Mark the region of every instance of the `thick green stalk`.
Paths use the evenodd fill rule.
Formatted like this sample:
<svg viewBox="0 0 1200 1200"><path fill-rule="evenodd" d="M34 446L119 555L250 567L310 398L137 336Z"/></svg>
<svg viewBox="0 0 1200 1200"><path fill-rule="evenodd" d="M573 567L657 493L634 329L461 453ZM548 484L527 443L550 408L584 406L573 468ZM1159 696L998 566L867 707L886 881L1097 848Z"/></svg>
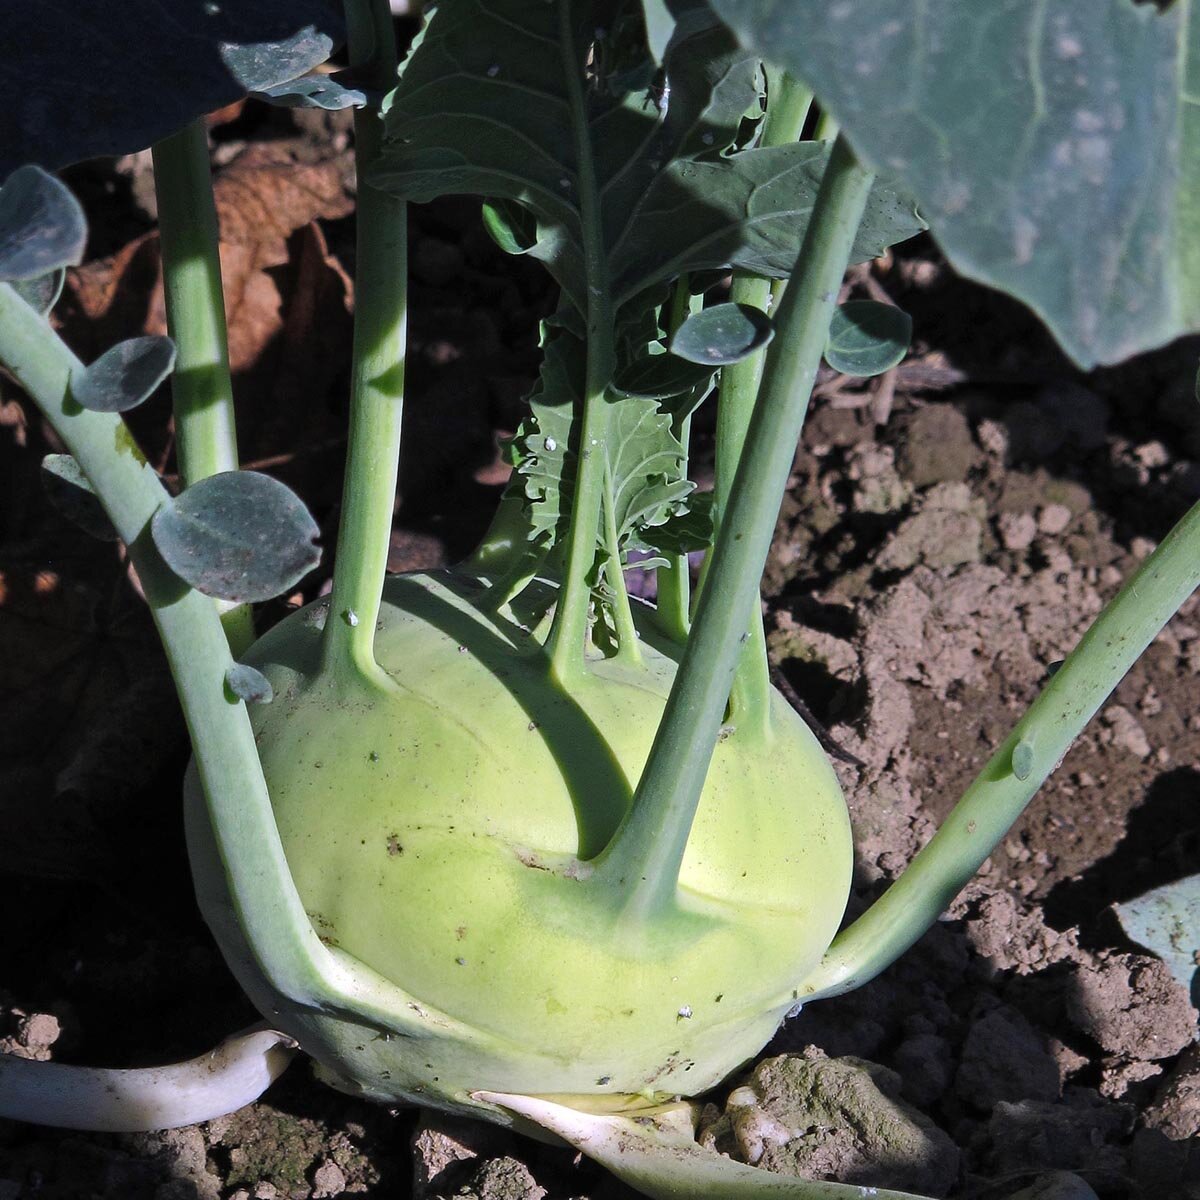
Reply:
<svg viewBox="0 0 1200 1200"><path fill-rule="evenodd" d="M673 903L680 868L748 624L828 330L838 289L845 271L873 177L840 137L832 150L793 278L778 315L777 334L767 354L765 391L756 406L685 652L650 754L626 818L597 862L594 878L621 892L624 915L636 921Z"/></svg>
<svg viewBox="0 0 1200 1200"><path fill-rule="evenodd" d="M603 514L609 586L614 593L612 606L618 644L618 657L630 665L639 665L642 661L638 635L634 622L628 591L618 583L623 577L615 513L615 491L610 467L606 462L604 483Z"/></svg>
<svg viewBox="0 0 1200 1200"><path fill-rule="evenodd" d="M874 978L909 948L937 919L1000 842L1081 731L1169 619L1200 584L1200 502L1191 509L1108 604L964 794L936 834L891 887L867 912L837 936L819 967L800 987L801 1001L842 994Z"/></svg>
<svg viewBox="0 0 1200 1200"><path fill-rule="evenodd" d="M406 204L365 183L365 176L379 152L383 131L378 111L367 107L355 113L356 155L358 174L355 316L351 384L349 443L330 612L322 644L326 668L352 667L359 674L375 677L381 672L374 659L374 639L385 576L397 482L402 420L407 303ZM370 0L357 8L357 20L349 21L351 64L364 69L367 81L382 93L393 85L398 63L387 0Z"/></svg>
<svg viewBox="0 0 1200 1200"><path fill-rule="evenodd" d="M716 453L714 468L714 528L719 530L722 513L728 508L731 489L762 379L766 351L761 350L723 369L718 403ZM755 607L750 616L749 637L741 655L729 698L728 723L745 732L766 736L769 724L771 690L764 624L760 607ZM768 108L760 141L763 146L787 145L799 140L812 103L812 91L785 73L773 68L768 75ZM731 301L769 310L772 283L763 277L736 273L730 295Z"/></svg>
<svg viewBox="0 0 1200 1200"><path fill-rule="evenodd" d="M587 281L587 362L577 469L567 545L565 579L547 644L553 674L561 683L577 678L584 669L591 590L590 576L595 560L603 499L609 423L607 391L615 365L614 318L601 219L600 194L594 168L582 74L574 33L571 0L560 0L560 47L573 121L583 246ZM622 594L626 589L622 572L611 583Z"/></svg>
<svg viewBox="0 0 1200 1200"><path fill-rule="evenodd" d="M37 404L91 482L128 551L162 640L185 716L235 910L256 962L273 985L295 1003L326 1008L367 1011L386 1028L403 1027L403 1005L395 1008L400 1017L388 1017L389 1004L377 1002L318 939L305 912L284 857L245 704L226 695L225 675L233 660L214 606L207 597L185 586L164 563L153 542L149 525L155 512L171 501L119 416L83 410L70 399L69 380L83 366L43 319L22 301L9 285L0 283L0 359Z"/></svg>
<svg viewBox="0 0 1200 1200"><path fill-rule="evenodd" d="M213 195L206 125L201 117L152 147L168 328L176 347L176 366L171 377L177 460L185 487L214 474L238 469L238 449L219 254L218 220ZM251 607L217 602L235 655L254 641Z"/></svg>

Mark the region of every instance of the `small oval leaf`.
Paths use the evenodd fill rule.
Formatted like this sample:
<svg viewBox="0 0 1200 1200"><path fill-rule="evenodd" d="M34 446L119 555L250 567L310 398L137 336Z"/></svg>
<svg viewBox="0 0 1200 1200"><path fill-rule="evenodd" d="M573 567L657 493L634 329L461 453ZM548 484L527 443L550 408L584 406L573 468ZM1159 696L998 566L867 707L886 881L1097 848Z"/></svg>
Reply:
<svg viewBox="0 0 1200 1200"><path fill-rule="evenodd" d="M80 406L91 411L115 413L131 410L146 400L173 369L176 353L174 343L167 337L150 335L127 340L112 347L81 372L71 377L71 395Z"/></svg>
<svg viewBox="0 0 1200 1200"><path fill-rule="evenodd" d="M94 490L73 456L65 454L49 454L42 460L42 484L48 498L55 508L85 532L102 541L118 541L119 537Z"/></svg>
<svg viewBox="0 0 1200 1200"><path fill-rule="evenodd" d="M86 238L86 224L80 204L60 181L37 165L27 165L14 170L0 190L0 281L31 280L65 266L78 264L81 260Z"/></svg>
<svg viewBox="0 0 1200 1200"><path fill-rule="evenodd" d="M65 270L60 268L45 274L26 280L14 280L11 285L21 298L40 315L44 316L50 312L61 295L65 280Z"/></svg>
<svg viewBox="0 0 1200 1200"><path fill-rule="evenodd" d="M244 701L248 703L271 703L274 697L273 688L267 677L254 667L241 663L233 663L226 672L225 681L231 699Z"/></svg>
<svg viewBox="0 0 1200 1200"><path fill-rule="evenodd" d="M728 302L706 308L688 317L674 334L669 347L672 354L693 363L716 366L738 362L768 343L774 337L774 330L767 315L753 306Z"/></svg>
<svg viewBox="0 0 1200 1200"><path fill-rule="evenodd" d="M716 367L710 363L695 363L669 353L660 353L641 357L619 369L612 383L612 390L619 395L656 399L678 396L711 383Z"/></svg>
<svg viewBox="0 0 1200 1200"><path fill-rule="evenodd" d="M345 86L332 76L314 71L296 78L251 92L254 97L280 107L315 108L333 111L355 107L364 107L367 102L367 95L359 89Z"/></svg>
<svg viewBox="0 0 1200 1200"><path fill-rule="evenodd" d="M320 530L300 499L283 483L252 471L231 471L200 480L155 514L152 523L152 537L169 566L188 584L207 595L239 603L263 601L275 597L292 586L319 562L321 551L315 543Z"/></svg>
<svg viewBox="0 0 1200 1200"><path fill-rule="evenodd" d="M909 315L895 306L871 300L848 301L834 310L824 357L830 366L844 374L862 377L878 375L898 364L907 353L911 341L912 321Z"/></svg>
<svg viewBox="0 0 1200 1200"><path fill-rule="evenodd" d="M1034 754L1034 746L1029 740L1021 739L1013 749L1011 757L1011 766L1013 774L1019 781L1024 781L1030 778L1032 773Z"/></svg>

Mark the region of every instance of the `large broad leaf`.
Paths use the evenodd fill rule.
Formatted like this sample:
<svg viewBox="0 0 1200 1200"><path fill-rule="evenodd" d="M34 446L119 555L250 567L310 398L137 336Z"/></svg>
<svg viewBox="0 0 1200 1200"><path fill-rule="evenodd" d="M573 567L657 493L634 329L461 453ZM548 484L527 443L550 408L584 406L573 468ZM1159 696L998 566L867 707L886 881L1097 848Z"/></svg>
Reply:
<svg viewBox="0 0 1200 1200"><path fill-rule="evenodd" d="M960 271L1021 298L1042 316L1069 354L1082 365L1115 362L1200 326L1200 20L1190 19L1190 0L1178 0L1163 11L1126 0L926 0L918 5L909 0L712 0L713 7L749 45L802 78L837 120L864 161L893 174L913 192L941 244Z"/></svg>
<svg viewBox="0 0 1200 1200"><path fill-rule="evenodd" d="M635 0L616 5L625 22L600 20L601 5L588 0L441 0L387 104L387 138L373 182L410 199L426 201L447 193L472 193L518 202L535 214L536 237L520 239L520 248L544 261L581 313L591 295L608 293L615 309L683 272L734 265L773 275L786 274L794 264L829 149L813 143L726 153L734 144L744 115L756 109L760 96L759 57L736 49L727 30L696 12L679 24L665 53L665 80L655 73ZM873 198L854 256L865 259L923 227L911 203L882 186ZM601 250L589 263L583 249L590 243ZM507 239L514 227L507 220L500 234Z"/></svg>
<svg viewBox="0 0 1200 1200"><path fill-rule="evenodd" d="M0 86L6 99L0 109L0 177L27 161L53 169L90 157L135 152L251 91L262 91L300 75L327 58L342 36L341 4L332 0L51 0L0 0Z"/></svg>

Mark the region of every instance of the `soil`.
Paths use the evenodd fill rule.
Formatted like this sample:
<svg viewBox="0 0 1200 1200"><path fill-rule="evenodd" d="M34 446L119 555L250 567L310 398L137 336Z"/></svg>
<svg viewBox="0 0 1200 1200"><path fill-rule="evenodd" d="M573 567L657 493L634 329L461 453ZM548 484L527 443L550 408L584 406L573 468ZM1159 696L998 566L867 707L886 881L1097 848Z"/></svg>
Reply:
<svg viewBox="0 0 1200 1200"><path fill-rule="evenodd" d="M870 383L822 375L768 563L764 603L774 664L835 745L857 836L856 912L903 870L1103 603L1200 492L1200 410L1194 402L1195 340L1088 376L1075 371L1021 307L956 277L925 238L851 275L854 295L886 295L914 314L915 349L901 367ZM789 1173L959 1197L1078 1196L1081 1178L1101 1197L1200 1196L1200 1063L1195 1009L1160 962L1125 939L1111 905L1193 872L1200 838L1200 717L1195 710L1200 614L1190 602L1120 686L983 870L915 949L872 984L790 1019L757 1065L710 1100L701 1138L724 1152ZM0 865L0 1050L35 1058L129 1067L193 1056L253 1020L196 911L186 870L179 799L187 742L164 662L120 549L79 534L43 500L37 465L55 441L10 382L0 382ZM0 1121L0 1200L120 1197L124 1200L323 1200L327 1197L615 1198L633 1195L585 1160L493 1128L354 1101L321 1087L299 1063L259 1102L221 1121L159 1135L92 1135ZM305 495L332 546L340 484L353 261L353 188L345 118L244 106L214 125L226 258L237 280L235 366L246 462L263 464ZM412 340L404 472L390 564L398 571L454 561L483 530L507 475L498 442L514 429L537 364L536 325L553 301L535 264L503 257L482 232L474 203L447 200L412 213ZM163 328L152 205L145 155L68 172L91 217L92 243L59 311L63 334L86 356L118 337ZM168 400L160 396L135 415L138 439L173 484ZM263 627L328 585L327 562L290 597L263 608ZM710 416L700 416L695 478L708 476Z"/></svg>

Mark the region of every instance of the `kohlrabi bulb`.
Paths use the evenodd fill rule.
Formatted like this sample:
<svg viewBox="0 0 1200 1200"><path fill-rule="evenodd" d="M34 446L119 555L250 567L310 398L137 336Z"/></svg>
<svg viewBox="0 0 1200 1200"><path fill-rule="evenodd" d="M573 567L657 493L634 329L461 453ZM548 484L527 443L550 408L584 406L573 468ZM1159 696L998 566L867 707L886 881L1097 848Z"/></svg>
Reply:
<svg viewBox="0 0 1200 1200"><path fill-rule="evenodd" d="M675 904L631 929L615 920L617 896L596 886L589 865L622 820L647 755L677 666L670 655L643 643L641 666L597 657L582 683L566 692L551 680L542 646L512 615L481 612L471 582L444 573L391 578L386 586L374 649L387 681L369 682L320 669L323 602L291 616L262 638L246 657L273 684L275 700L251 711L280 836L299 894L321 941L396 985L423 1024L418 1036L392 1036L348 1014L318 1013L283 1000L255 968L240 938L194 777L189 788L189 838L202 906L241 982L271 1022L298 1039L333 1082L373 1096L468 1109L475 1089L536 1094L693 1094L710 1087L766 1044L838 928L849 888L852 853L846 808L835 775L812 733L777 694L766 739L726 730L717 744L685 855Z"/></svg>

